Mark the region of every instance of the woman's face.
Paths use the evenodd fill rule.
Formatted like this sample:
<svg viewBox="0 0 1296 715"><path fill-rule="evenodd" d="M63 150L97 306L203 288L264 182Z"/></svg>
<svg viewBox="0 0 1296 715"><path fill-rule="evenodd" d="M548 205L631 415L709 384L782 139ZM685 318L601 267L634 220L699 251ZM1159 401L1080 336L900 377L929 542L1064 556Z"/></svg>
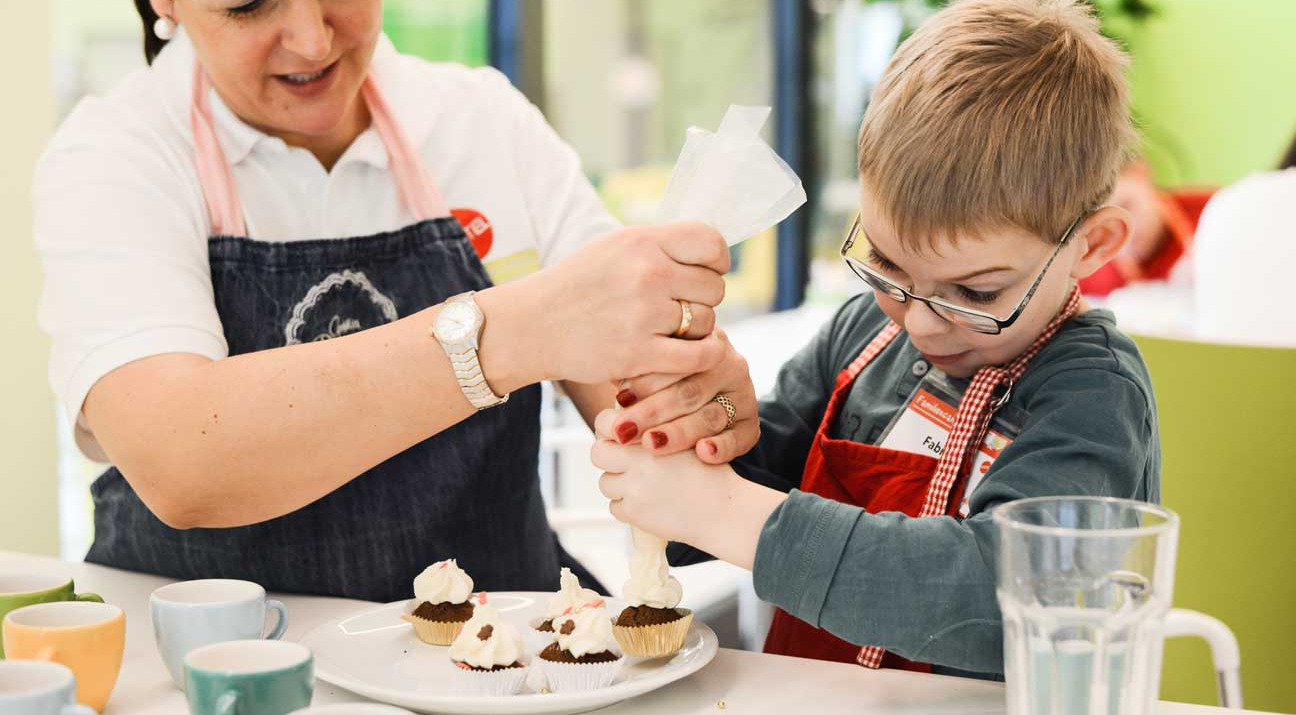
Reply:
<svg viewBox="0 0 1296 715"><path fill-rule="evenodd" d="M347 142L367 124L363 102L358 99L382 26L382 0L153 0L154 9L184 26L203 65L224 102L244 121L293 145L306 146L348 134Z"/></svg>

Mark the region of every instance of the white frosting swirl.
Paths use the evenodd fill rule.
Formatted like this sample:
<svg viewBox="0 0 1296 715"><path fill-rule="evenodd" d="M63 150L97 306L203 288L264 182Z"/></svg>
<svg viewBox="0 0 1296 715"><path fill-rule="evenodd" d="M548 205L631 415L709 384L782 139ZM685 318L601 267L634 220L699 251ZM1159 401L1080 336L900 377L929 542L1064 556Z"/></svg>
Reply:
<svg viewBox="0 0 1296 715"><path fill-rule="evenodd" d="M545 617L549 620L561 615L569 609L575 609L599 600L600 596L595 591L581 587L577 578L569 568L563 567L561 571L560 582L560 590L548 600Z"/></svg>
<svg viewBox="0 0 1296 715"><path fill-rule="evenodd" d="M434 563L414 579L413 585L415 596L418 601L435 604L447 602L457 604L466 602L473 590L473 579L459 567L454 559Z"/></svg>
<svg viewBox="0 0 1296 715"><path fill-rule="evenodd" d="M503 620L495 607L487 604L476 604L473 615L465 624L449 648L449 656L455 661L465 663L475 668L488 669L498 666L509 666L519 662L523 644L521 637L511 624ZM481 638L482 632L489 626L486 639Z"/></svg>
<svg viewBox="0 0 1296 715"><path fill-rule="evenodd" d="M682 599L682 584L670 574L665 552L666 540L635 528L632 532L634 543L630 564L630 577L623 586L624 599L632 606L644 605L662 609L675 608Z"/></svg>
<svg viewBox="0 0 1296 715"><path fill-rule="evenodd" d="M600 653L611 650L612 636L612 624L607 611L601 606L590 605L554 619L554 625L557 643L561 649L568 651L577 658L592 653ZM571 624L571 629L566 627Z"/></svg>

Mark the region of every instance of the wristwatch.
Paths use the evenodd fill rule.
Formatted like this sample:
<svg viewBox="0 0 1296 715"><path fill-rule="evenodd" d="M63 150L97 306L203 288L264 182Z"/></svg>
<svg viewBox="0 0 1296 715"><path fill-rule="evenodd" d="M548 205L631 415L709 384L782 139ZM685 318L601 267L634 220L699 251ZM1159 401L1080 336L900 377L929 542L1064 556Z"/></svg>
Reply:
<svg viewBox="0 0 1296 715"><path fill-rule="evenodd" d="M509 395L497 396L488 384L482 371L478 356L479 338L484 327L485 317L475 300L473 291L451 297L443 303L429 332L441 345L449 358L463 393L473 406L479 411L505 403Z"/></svg>

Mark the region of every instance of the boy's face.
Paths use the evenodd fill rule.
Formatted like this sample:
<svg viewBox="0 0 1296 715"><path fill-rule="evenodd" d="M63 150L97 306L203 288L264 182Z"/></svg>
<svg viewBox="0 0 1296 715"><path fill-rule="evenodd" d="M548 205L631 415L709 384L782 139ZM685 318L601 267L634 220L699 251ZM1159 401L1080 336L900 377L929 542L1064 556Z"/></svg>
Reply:
<svg viewBox="0 0 1296 715"><path fill-rule="evenodd" d="M881 215L867 187L861 187L860 223L868 245L856 244L851 254L884 276L922 297L937 296L953 304L1007 318L1029 289L1056 246L1022 229L1004 228L985 235L957 234L949 241L942 241L932 250L910 251L898 238L888 220ZM980 367L1007 363L1029 348L1061 308L1072 287L1080 242L1073 240L1058 255L1017 321L997 335L979 334L941 318L922 302L908 301L901 303L875 290L876 300L885 313L908 332L912 342L927 360L953 377L971 377Z"/></svg>

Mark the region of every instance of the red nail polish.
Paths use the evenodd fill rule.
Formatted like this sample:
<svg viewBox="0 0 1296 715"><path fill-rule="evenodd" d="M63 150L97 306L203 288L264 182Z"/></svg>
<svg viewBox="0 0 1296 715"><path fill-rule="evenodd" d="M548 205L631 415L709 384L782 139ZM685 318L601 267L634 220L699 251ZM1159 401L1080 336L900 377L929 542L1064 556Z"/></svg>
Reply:
<svg viewBox="0 0 1296 715"><path fill-rule="evenodd" d="M708 440L705 444L705 448L707 452L710 456L714 456L718 454L718 449L715 443Z"/></svg>
<svg viewBox="0 0 1296 715"><path fill-rule="evenodd" d="M616 400L621 407L629 407L636 403L638 400L637 396L629 389L623 389L616 396Z"/></svg>
<svg viewBox="0 0 1296 715"><path fill-rule="evenodd" d="M668 438L665 433L658 431L651 431L649 434L654 449L660 449L668 444Z"/></svg>
<svg viewBox="0 0 1296 715"><path fill-rule="evenodd" d="M635 438L639 432L637 425L632 422L624 422L615 429L618 439L621 444L626 444Z"/></svg>

